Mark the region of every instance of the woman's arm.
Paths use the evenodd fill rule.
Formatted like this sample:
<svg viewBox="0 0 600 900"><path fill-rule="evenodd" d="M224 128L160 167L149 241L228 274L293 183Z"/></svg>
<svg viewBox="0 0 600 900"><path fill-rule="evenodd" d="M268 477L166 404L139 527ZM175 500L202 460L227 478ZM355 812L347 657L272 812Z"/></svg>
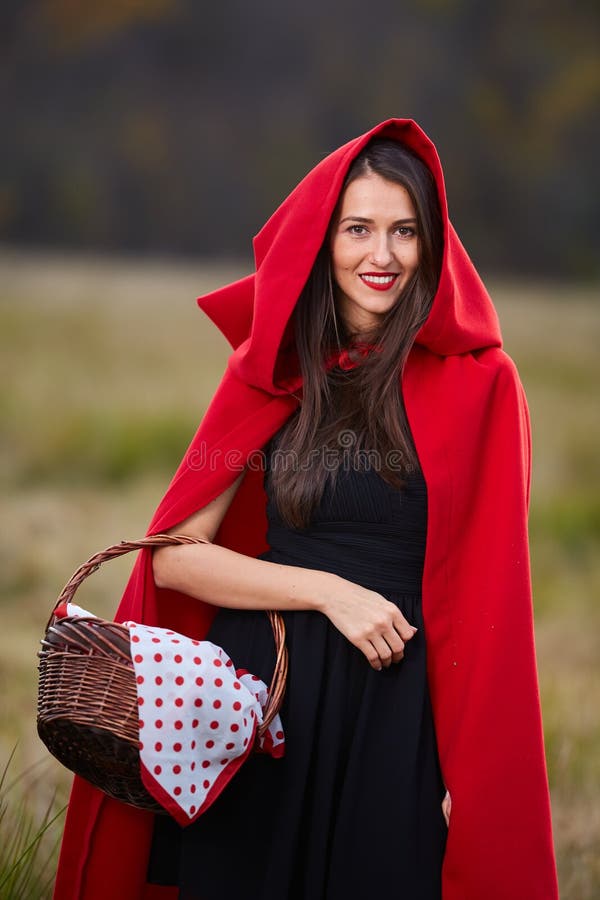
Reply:
<svg viewBox="0 0 600 900"><path fill-rule="evenodd" d="M417 631L406 620L398 608L381 595L332 573L257 559L212 543L163 547L154 551L153 562L154 577L158 587L171 588L214 605L233 608L288 610L313 610L323 612L342 633L363 652L372 666L378 670L404 658L404 643ZM243 478L243 474L218 497L170 531L202 538L212 542Z"/></svg>

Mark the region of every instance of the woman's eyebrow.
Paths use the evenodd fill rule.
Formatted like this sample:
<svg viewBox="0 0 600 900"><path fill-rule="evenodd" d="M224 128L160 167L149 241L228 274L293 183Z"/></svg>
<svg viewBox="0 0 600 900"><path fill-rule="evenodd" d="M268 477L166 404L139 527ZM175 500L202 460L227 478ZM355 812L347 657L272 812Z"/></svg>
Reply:
<svg viewBox="0 0 600 900"><path fill-rule="evenodd" d="M373 219L357 216L350 215L345 217L339 221L340 225L347 221L351 221L358 222L364 224L375 224ZM399 219L392 223L394 225L414 223L417 221L415 217L411 218Z"/></svg>

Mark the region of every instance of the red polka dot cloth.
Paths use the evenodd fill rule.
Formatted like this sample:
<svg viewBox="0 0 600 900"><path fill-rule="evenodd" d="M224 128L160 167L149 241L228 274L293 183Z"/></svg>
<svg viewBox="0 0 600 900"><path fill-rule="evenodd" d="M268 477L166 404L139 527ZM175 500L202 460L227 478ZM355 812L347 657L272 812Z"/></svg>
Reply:
<svg viewBox="0 0 600 900"><path fill-rule="evenodd" d="M235 669L233 662L222 648L209 641L198 641L166 629L129 622L123 622L130 632L131 650L138 695L141 775L145 787L161 806L182 826L191 824L211 805L253 749L257 729L262 720L268 694L267 685L256 676L242 669ZM284 755L285 739L280 717L276 716L254 749L278 758ZM96 617L73 604L66 604L56 615Z"/></svg>

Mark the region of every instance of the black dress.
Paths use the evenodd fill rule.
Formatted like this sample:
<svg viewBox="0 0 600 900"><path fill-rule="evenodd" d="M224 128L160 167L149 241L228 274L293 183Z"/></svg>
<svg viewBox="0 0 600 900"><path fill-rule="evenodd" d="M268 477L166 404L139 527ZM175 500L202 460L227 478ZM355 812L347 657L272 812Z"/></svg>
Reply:
<svg viewBox="0 0 600 900"><path fill-rule="evenodd" d="M440 806L445 792L440 770L426 675L426 648L421 606L421 588L427 521L426 485L420 472L409 475L406 489L392 488L374 469L340 469L334 491L329 484L307 529L291 529L282 523L269 491L269 470L266 475L269 550L259 557L276 562L334 572L379 593L399 606L409 623L420 629L406 645L403 661L379 672L321 613L309 611L284 612L290 661L287 688L281 714L287 746L283 759L253 753L214 803L194 824L182 830L168 817L156 817L148 875L150 882L179 885L181 900L350 900L377 895L394 900L441 900L441 866L448 832ZM234 661L269 683L274 665L273 634L265 612L224 609L218 611L207 638L222 646Z"/></svg>

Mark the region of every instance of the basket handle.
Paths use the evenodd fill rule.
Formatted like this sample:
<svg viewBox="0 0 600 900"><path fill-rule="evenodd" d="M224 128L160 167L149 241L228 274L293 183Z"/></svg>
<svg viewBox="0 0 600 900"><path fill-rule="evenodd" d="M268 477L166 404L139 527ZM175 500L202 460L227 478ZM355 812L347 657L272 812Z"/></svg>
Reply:
<svg viewBox="0 0 600 900"><path fill-rule="evenodd" d="M53 608L46 626L46 632L54 620L56 609L64 602L70 602L81 584L106 561L119 557L135 550L173 545L186 545L211 542L207 539L180 534L166 534L160 533L138 540L121 542L93 555L75 571L61 592ZM285 639L285 623L280 613L273 610L267 610L273 631L277 653L273 676L268 691L268 698L262 722L258 729L259 736L263 735L279 711L285 691L288 666L288 654Z"/></svg>
<svg viewBox="0 0 600 900"><path fill-rule="evenodd" d="M207 539L175 534L155 534L136 541L123 541L95 554L91 557L76 570L62 590L52 610L46 629L51 623L57 608L64 602L70 602L83 581L99 569L104 562L119 557L135 550L146 548L153 548L163 546L202 543L210 543Z"/></svg>

